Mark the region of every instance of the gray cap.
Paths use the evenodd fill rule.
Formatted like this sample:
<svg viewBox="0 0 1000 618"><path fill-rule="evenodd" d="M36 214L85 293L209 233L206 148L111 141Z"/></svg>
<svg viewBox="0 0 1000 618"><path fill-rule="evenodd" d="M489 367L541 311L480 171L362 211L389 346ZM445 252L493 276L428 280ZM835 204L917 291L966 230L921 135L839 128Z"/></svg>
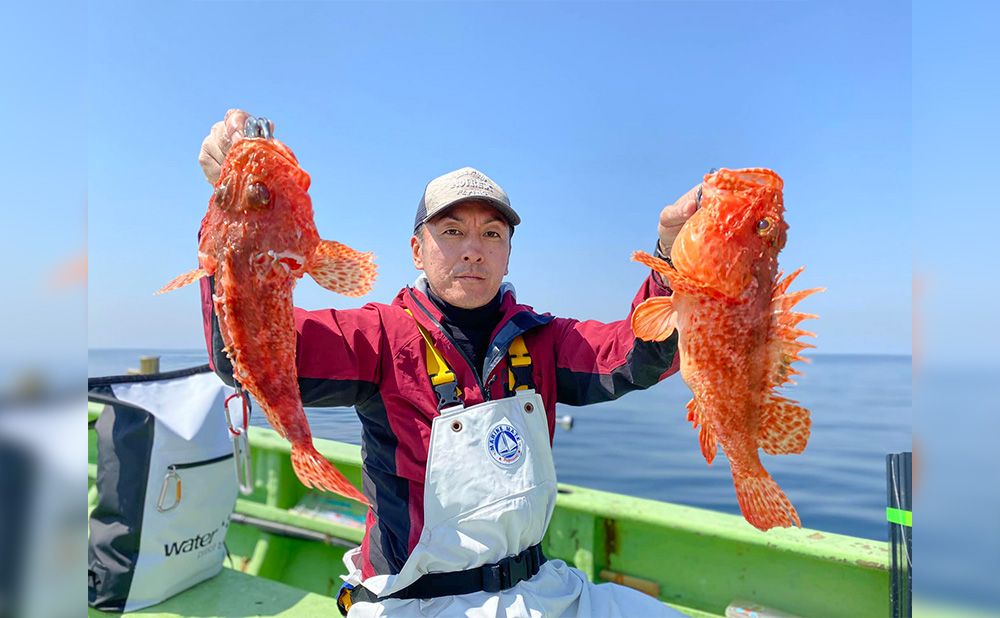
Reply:
<svg viewBox="0 0 1000 618"><path fill-rule="evenodd" d="M511 206L507 195L502 188L486 175L471 167L464 167L431 180L427 185L417 210L414 225L414 232L422 224L454 205L467 200L482 200L495 207L513 227L520 223L520 218Z"/></svg>

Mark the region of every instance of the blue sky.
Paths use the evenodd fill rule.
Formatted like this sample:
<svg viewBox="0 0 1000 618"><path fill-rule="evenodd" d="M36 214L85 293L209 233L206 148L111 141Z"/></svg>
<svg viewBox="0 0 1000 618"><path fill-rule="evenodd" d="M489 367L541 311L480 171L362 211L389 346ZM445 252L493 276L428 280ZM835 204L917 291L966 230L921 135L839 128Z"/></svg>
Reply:
<svg viewBox="0 0 1000 618"><path fill-rule="evenodd" d="M693 186L710 167L768 166L784 176L789 240L780 260L786 271L805 264L799 285L829 288L801 305L822 318L811 323L820 352L910 353L911 345L911 56L909 3L716 2L690 3L354 3L125 2L91 4L86 82L88 95L89 343L91 347L200 347L203 341L195 286L157 298L151 294L173 276L196 266L196 235L211 189L201 176L196 157L203 136L230 106L268 116L314 180L311 192L320 234L377 254L381 275L372 294L358 301L332 295L305 278L296 291L296 303L307 308L358 306L368 301L387 302L416 275L407 249L415 206L428 179L466 164L480 168L505 187L523 220L514 238L510 275L521 301L557 315L611 320L623 317L645 271L627 258L632 250L652 247L659 210Z"/></svg>

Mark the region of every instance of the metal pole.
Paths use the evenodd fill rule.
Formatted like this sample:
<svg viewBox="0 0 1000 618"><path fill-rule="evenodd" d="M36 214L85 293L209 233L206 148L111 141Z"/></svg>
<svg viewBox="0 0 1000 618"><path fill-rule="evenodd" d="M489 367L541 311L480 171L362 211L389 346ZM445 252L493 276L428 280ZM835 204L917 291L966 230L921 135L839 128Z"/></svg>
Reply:
<svg viewBox="0 0 1000 618"><path fill-rule="evenodd" d="M910 618L912 614L912 452L886 455L887 488L887 508L886 512L889 530L890 555L891 559L890 572L890 599L891 617L896 618Z"/></svg>

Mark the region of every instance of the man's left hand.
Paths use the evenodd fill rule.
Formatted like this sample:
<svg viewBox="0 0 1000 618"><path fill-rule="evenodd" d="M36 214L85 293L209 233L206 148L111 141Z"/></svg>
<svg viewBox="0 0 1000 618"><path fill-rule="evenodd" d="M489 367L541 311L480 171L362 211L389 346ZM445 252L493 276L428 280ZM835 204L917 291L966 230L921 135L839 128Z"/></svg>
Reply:
<svg viewBox="0 0 1000 618"><path fill-rule="evenodd" d="M665 207L660 214L658 227L659 245L660 252L666 256L670 256L670 250L683 225L696 211L698 206L697 199L700 182L687 192L674 203Z"/></svg>

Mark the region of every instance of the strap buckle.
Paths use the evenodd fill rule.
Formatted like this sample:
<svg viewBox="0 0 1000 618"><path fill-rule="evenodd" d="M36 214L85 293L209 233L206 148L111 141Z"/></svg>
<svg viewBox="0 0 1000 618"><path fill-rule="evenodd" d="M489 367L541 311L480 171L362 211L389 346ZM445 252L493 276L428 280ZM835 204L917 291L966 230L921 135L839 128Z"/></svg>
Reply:
<svg viewBox="0 0 1000 618"><path fill-rule="evenodd" d="M451 381L440 384L434 385L433 387L438 399L437 408L440 411L447 407L454 405L464 405L459 397L456 382Z"/></svg>
<svg viewBox="0 0 1000 618"><path fill-rule="evenodd" d="M520 390L526 390L533 387L532 369L530 365L524 366L519 366L513 365L509 367L510 377L510 390L512 393Z"/></svg>
<svg viewBox="0 0 1000 618"><path fill-rule="evenodd" d="M508 349L508 381L509 393L513 394L518 391L534 388L534 383L532 373L532 360L522 336L518 335L511 343Z"/></svg>
<svg viewBox="0 0 1000 618"><path fill-rule="evenodd" d="M483 591L495 593L512 588L518 583L529 579L537 573L541 565L539 557L541 553L539 545L535 545L516 555L506 557L494 564L482 566Z"/></svg>
<svg viewBox="0 0 1000 618"><path fill-rule="evenodd" d="M342 616L346 617L353 604L353 600L351 594L355 587L349 583L345 582L341 587L337 595L336 600L337 606Z"/></svg>
<svg viewBox="0 0 1000 618"><path fill-rule="evenodd" d="M482 568L482 590L489 593L497 593L507 588L504 586L502 569L499 563L496 564L486 565Z"/></svg>

